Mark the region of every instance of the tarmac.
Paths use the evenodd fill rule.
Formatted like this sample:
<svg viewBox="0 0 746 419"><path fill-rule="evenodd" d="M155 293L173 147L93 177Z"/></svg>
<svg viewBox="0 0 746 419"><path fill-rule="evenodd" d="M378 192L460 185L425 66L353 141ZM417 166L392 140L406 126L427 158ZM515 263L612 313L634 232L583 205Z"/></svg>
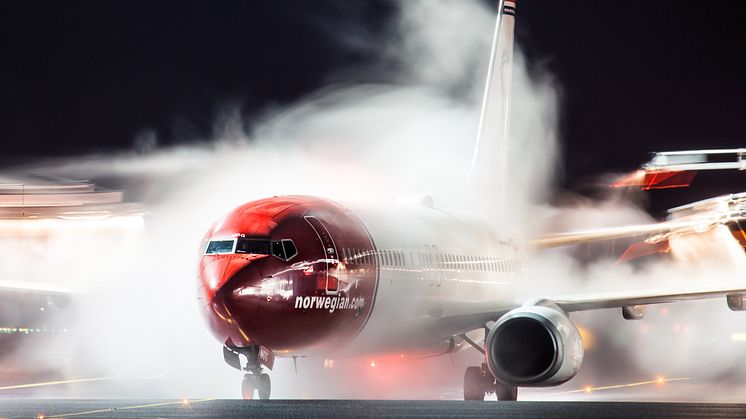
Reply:
<svg viewBox="0 0 746 419"><path fill-rule="evenodd" d="M319 400L277 400L259 401L203 399L189 400L133 400L127 399L101 400L3 399L0 402L0 418L199 418L229 418L266 417L291 418L336 417L342 418L419 417L435 418L474 417L494 417L499 416L523 418L549 417L554 418L686 418L716 417L721 418L746 418L746 404L631 402L511 402L421 401Z"/></svg>

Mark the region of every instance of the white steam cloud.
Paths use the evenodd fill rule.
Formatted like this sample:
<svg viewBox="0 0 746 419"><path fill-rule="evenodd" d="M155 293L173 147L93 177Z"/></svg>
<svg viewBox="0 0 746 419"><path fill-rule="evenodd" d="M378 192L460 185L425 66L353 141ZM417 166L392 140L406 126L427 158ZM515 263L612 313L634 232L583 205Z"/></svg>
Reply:
<svg viewBox="0 0 746 419"><path fill-rule="evenodd" d="M30 280L53 278L61 283L92 284L92 301L84 313L88 359L111 374L123 377L93 391L82 387L69 390L77 397L105 396L162 397L239 397L240 374L223 363L220 345L205 331L196 299L196 265L200 240L212 221L235 206L254 199L281 194L319 195L348 202L388 204L401 194L420 193L432 195L437 206L459 208L458 194L466 181L474 141L494 21L494 11L475 1L401 1L396 29L380 52L397 70L376 78L391 80L388 84L330 85L284 109L272 111L246 133L240 114L230 111L216 122L214 141L205 144L157 149L158 140L147 130L137 140L138 153L103 156L89 156L33 167L34 172L70 178L114 179L149 207L145 231L135 246L119 248L115 257L100 258L106 249L99 246L90 249L91 258L61 271L51 262L65 258L67 245L57 246ZM558 96L552 78L530 73L520 55L516 53L510 129L512 141L510 174L515 193L510 196L518 226L529 235L540 233L549 219L555 228L598 227L589 216L607 219L615 205L591 203L569 209L534 206L550 193L560 159L556 131ZM297 378L290 362L280 359L273 374L273 397L420 397L440 384L458 389L465 365L479 363L479 355L474 352L412 363L411 374L389 370L385 379L353 366L350 374L322 370L320 360L300 360ZM563 252L541 258L528 273L535 292L551 289L548 278L562 285L565 291L588 285L624 284L634 276L635 284L689 273L656 267L643 272L602 262L587 268L576 264ZM619 330L632 345L624 345L641 370L655 366L671 352L652 336L635 335L634 326L617 318L580 314L577 319L595 332L608 348ZM681 306L669 310L681 314L681 323L693 337L704 323ZM709 353L695 338L682 353L695 365L698 351ZM590 355L587 374L602 373L603 356ZM399 391L408 384L423 386L423 394ZM35 262L24 252L17 252L20 267ZM632 208L622 221L638 221L642 213ZM325 375L332 377L324 386L304 384ZM653 308L649 325L652 330L658 319ZM724 357L726 362L711 360L727 366L735 357Z"/></svg>

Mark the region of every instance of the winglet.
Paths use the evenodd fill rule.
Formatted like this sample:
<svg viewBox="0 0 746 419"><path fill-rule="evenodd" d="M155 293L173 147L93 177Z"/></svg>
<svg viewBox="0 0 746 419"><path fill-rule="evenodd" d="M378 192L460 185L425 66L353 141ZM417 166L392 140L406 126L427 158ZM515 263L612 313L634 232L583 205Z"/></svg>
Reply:
<svg viewBox="0 0 746 419"><path fill-rule="evenodd" d="M643 190L663 189L689 187L698 171L649 171L641 169L624 176L612 183L610 187L614 188L635 187L639 187Z"/></svg>
<svg viewBox="0 0 746 419"><path fill-rule="evenodd" d="M631 260L637 259L646 256L659 253L668 253L670 250L670 245L667 239L653 243L644 242L646 241L634 243L627 248L625 252L621 255L617 261L617 263L622 263Z"/></svg>

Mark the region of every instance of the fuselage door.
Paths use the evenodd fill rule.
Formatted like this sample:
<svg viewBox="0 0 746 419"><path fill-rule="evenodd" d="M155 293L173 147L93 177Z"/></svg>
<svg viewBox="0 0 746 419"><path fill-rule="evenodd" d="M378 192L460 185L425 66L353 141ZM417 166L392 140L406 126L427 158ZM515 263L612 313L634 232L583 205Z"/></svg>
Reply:
<svg viewBox="0 0 746 419"><path fill-rule="evenodd" d="M444 263L443 256L440 252L437 246L433 245L431 246L432 258L434 262L433 286L439 287L442 285L444 273Z"/></svg>
<svg viewBox="0 0 746 419"><path fill-rule="evenodd" d="M327 295L337 295L339 288L339 283L338 278L334 275L338 260L338 255L336 247L330 234L326 228L320 220L313 216L305 216L306 221L309 223L316 233L321 243L325 257L323 262L324 270L322 279L325 283L324 287Z"/></svg>

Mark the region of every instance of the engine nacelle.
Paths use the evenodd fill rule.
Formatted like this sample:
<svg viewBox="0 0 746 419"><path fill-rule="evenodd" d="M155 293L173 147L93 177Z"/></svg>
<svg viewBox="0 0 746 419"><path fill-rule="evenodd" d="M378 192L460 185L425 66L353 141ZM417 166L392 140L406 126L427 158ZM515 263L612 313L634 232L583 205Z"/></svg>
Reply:
<svg viewBox="0 0 746 419"><path fill-rule="evenodd" d="M584 353L580 334L577 328L562 309L550 302L538 302L538 304L524 306L513 310L504 315L491 327L486 340L486 353L489 370L501 383L517 386L549 386L562 384L575 376L581 365Z"/></svg>

